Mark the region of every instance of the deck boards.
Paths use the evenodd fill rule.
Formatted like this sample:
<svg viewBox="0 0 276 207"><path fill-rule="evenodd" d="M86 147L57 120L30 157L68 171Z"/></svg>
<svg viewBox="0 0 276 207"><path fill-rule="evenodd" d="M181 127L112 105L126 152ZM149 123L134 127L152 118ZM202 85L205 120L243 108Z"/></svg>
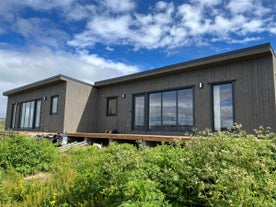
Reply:
<svg viewBox="0 0 276 207"><path fill-rule="evenodd" d="M75 132L73 133L67 133L68 138L69 137L73 137L92 138L96 138L101 139L101 138L105 139L132 140L150 141L159 142L171 142L180 141L185 142L189 140L190 138L186 136L175 136L155 135L135 134L120 134L100 133L83 133Z"/></svg>
<svg viewBox="0 0 276 207"><path fill-rule="evenodd" d="M164 142L178 142L176 141L184 142L188 141L191 139L187 136L178 136L158 135L138 134L121 134L101 133L90 133L74 132L65 133L68 137L94 139L104 139L125 140L143 141ZM52 135L59 134L56 132L37 132L33 131L29 132L23 131L0 131L0 135L19 134L25 134L31 136L42 135L46 135L50 134Z"/></svg>

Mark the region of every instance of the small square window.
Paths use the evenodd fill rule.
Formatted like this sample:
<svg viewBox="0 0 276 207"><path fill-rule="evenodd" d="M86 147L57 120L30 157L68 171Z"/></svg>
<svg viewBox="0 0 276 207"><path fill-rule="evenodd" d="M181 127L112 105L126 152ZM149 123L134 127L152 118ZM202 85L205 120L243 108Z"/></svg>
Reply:
<svg viewBox="0 0 276 207"><path fill-rule="evenodd" d="M59 97L57 96L52 96L51 99L51 105L50 114L57 114L58 112L58 101Z"/></svg>
<svg viewBox="0 0 276 207"><path fill-rule="evenodd" d="M117 114L117 97L110 97L112 98L107 98L107 116L116 116Z"/></svg>

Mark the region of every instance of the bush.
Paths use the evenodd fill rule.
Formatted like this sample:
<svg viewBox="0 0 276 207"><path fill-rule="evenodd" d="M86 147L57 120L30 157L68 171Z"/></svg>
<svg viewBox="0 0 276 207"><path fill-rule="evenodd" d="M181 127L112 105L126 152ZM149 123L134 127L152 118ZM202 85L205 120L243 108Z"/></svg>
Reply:
<svg viewBox="0 0 276 207"><path fill-rule="evenodd" d="M267 134L259 131L253 135L248 135L238 127L235 131L231 131L213 133L209 131L207 137L205 132L192 139L184 145L178 144L164 144L151 148L141 146L137 148L127 144L113 144L106 148L99 149L93 146L81 147L74 147L58 156L58 166L51 170L51 176L46 182L40 181L28 183L22 181L22 177L14 172L15 177L14 181L5 180L0 187L0 201L8 206L12 204L16 206L78 206L103 207L107 206L114 207L134 207L143 206L147 207L192 206L276 206L276 139L271 133ZM6 141L0 145L7 152L14 151L15 146L12 151ZM45 143L47 153L52 147ZM1 149L1 156L5 154ZM10 164L4 164L8 166L15 166ZM7 187L9 181L11 188ZM29 143L32 147L35 143Z"/></svg>
<svg viewBox="0 0 276 207"><path fill-rule="evenodd" d="M36 141L36 139L17 135L19 136L5 137L0 137L0 167L5 170L10 168L14 168L18 172L24 175L33 174L40 171L46 171L53 167L53 162L56 158L58 154L58 150L53 144L45 140Z"/></svg>

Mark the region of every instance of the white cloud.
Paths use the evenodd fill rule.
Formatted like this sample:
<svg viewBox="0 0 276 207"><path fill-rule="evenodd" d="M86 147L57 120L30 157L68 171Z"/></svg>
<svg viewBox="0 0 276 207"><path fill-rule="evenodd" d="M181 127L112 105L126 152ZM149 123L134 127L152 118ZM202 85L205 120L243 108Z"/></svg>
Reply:
<svg viewBox="0 0 276 207"><path fill-rule="evenodd" d="M111 11L117 13L121 12L125 12L132 11L136 6L136 4L131 0L99 0L98 2L105 8L106 8Z"/></svg>
<svg viewBox="0 0 276 207"><path fill-rule="evenodd" d="M75 35L73 39L68 41L69 45L80 48L92 47L96 44L117 45L129 45L133 46L134 50L139 50L140 48L153 49L161 48L172 49L187 45L195 45L208 44L211 38L214 41L223 41L237 35L242 39L246 36L254 33L269 32L274 34L274 30L269 25L275 21L275 16L270 8L264 6L260 0L231 0L227 1L215 0L205 0L201 1L197 0L175 6L173 2L158 1L154 7L144 13L139 13L134 9L137 7L128 7L123 14L114 16L103 12L97 11L95 16L89 20L85 31ZM109 1L104 1L104 4Z"/></svg>
<svg viewBox="0 0 276 207"><path fill-rule="evenodd" d="M46 48L32 48L27 51L4 50L0 50L0 55L1 59L0 66L0 90L1 95L5 91L46 78L59 74L67 75L86 82L92 83L97 81L133 73L139 71L138 67L102 58L95 54L90 54L86 51L80 51L76 54L66 53L64 52L54 53L50 50ZM6 98L0 95L0 118L5 115L6 102L5 104Z"/></svg>

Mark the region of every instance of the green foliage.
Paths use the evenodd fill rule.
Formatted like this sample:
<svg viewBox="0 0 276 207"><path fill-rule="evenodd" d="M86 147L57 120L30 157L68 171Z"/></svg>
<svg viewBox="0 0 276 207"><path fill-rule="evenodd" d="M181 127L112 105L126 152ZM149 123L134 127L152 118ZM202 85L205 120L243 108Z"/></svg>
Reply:
<svg viewBox="0 0 276 207"><path fill-rule="evenodd" d="M0 176L0 201L3 206L50 206L103 207L107 206L114 207L134 207L205 206L276 206L276 138L269 130L258 129L252 136L246 133L237 125L234 130L214 133L209 131L197 132L197 136L183 146L179 144L165 144L152 148L140 146L139 148L126 144L113 144L106 148L99 149L93 146L83 147L74 147L58 156L56 168L52 168L46 182L45 180L26 181L21 173L17 173L16 166L9 166L9 176L4 170ZM9 146L2 148L7 150ZM50 163L54 163L53 159Z"/></svg>
<svg viewBox="0 0 276 207"><path fill-rule="evenodd" d="M4 120L0 120L0 131L3 131L5 128L5 121Z"/></svg>
<svg viewBox="0 0 276 207"><path fill-rule="evenodd" d="M25 136L14 136L10 137L0 137L0 166L3 170L7 170L13 168L18 172L24 175L33 174L40 171L46 171L53 167L53 162L57 156L58 151L56 147L46 140L42 140L38 141L33 138L29 138Z"/></svg>

